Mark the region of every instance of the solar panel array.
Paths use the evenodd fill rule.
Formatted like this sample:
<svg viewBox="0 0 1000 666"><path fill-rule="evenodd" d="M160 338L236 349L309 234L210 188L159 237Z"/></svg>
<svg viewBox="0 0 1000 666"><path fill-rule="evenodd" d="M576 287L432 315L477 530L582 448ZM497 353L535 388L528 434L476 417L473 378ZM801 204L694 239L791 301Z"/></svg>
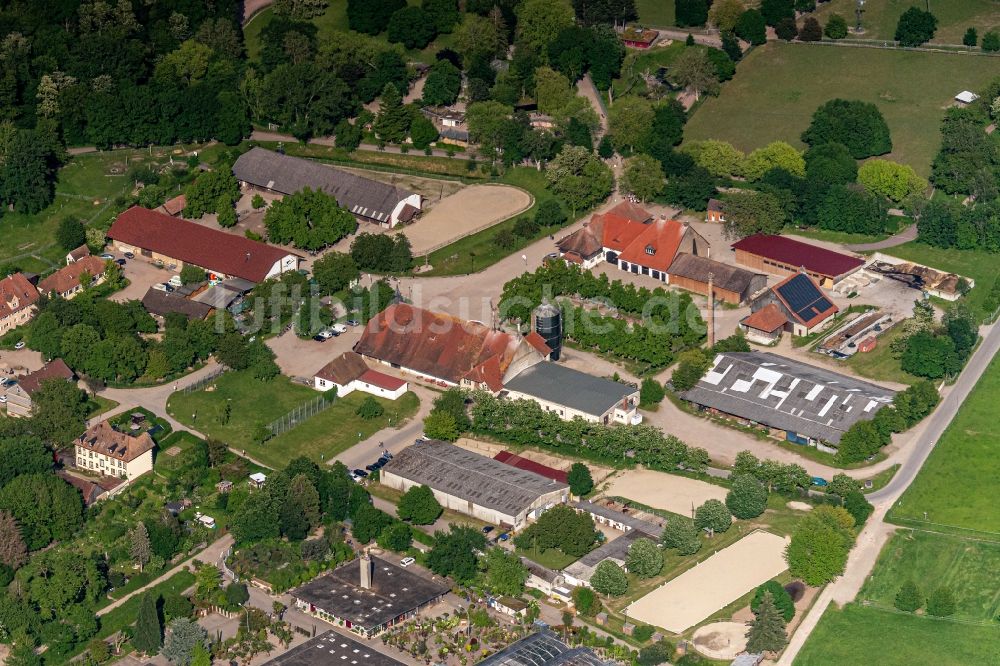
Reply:
<svg viewBox="0 0 1000 666"><path fill-rule="evenodd" d="M806 275L800 273L781 286L777 288L780 294L798 318L804 321L809 321L815 316L831 308L832 304Z"/></svg>

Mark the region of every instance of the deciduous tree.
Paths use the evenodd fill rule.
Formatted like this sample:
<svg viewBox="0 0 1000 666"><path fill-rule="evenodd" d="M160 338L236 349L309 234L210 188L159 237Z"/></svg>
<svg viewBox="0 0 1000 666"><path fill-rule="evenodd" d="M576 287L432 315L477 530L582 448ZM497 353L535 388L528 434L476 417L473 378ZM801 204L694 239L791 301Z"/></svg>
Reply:
<svg viewBox="0 0 1000 666"><path fill-rule="evenodd" d="M674 61L671 74L674 80L680 85L691 90L695 95L696 101L703 94L715 95L719 90L719 81L716 67L709 58L705 50L693 48L688 48Z"/></svg>
<svg viewBox="0 0 1000 666"><path fill-rule="evenodd" d="M528 577L528 571L518 556L512 553L508 553L501 548L493 548L487 551L486 562L486 579L487 585L494 594L518 597L523 593L525 582Z"/></svg>
<svg viewBox="0 0 1000 666"><path fill-rule="evenodd" d="M914 612L923 606L924 600L923 596L919 588L912 579L908 579L899 589L894 599L894 605L897 609L907 612Z"/></svg>
<svg viewBox="0 0 1000 666"><path fill-rule="evenodd" d="M696 27L705 25L708 18L708 2L705 0L675 0L675 19L678 27Z"/></svg>
<svg viewBox="0 0 1000 666"><path fill-rule="evenodd" d="M637 155L626 161L625 168L622 179L622 188L637 197L644 202L660 194L663 190L666 182L661 164L655 159L647 155Z"/></svg>
<svg viewBox="0 0 1000 666"><path fill-rule="evenodd" d="M881 113L874 104L853 100L833 99L820 106L814 114L810 126L802 135L802 139L806 144L840 143L846 145L854 159L861 159L890 152L892 147L889 129Z"/></svg>
<svg viewBox="0 0 1000 666"><path fill-rule="evenodd" d="M745 192L730 194L726 201L726 213L724 225L724 230L728 238L740 238L755 234L778 234L784 226L786 219L786 213L777 197L771 193L759 192L755 193Z"/></svg>
<svg viewBox="0 0 1000 666"><path fill-rule="evenodd" d="M823 585L844 572L849 551L854 541L854 520L844 508L824 505L816 508L804 517L795 528L785 554L792 575L800 578L808 584L816 586Z"/></svg>
<svg viewBox="0 0 1000 666"><path fill-rule="evenodd" d="M645 538L638 538L630 545L625 563L626 569L640 578L652 578L660 573L664 564L662 551L652 540Z"/></svg>
<svg viewBox="0 0 1000 666"><path fill-rule="evenodd" d="M429 525L434 523L441 514L443 509L435 497L431 488L425 485L412 487L403 494L397 506L397 514L400 519L410 521L418 525Z"/></svg>
<svg viewBox="0 0 1000 666"><path fill-rule="evenodd" d="M916 174L912 167L887 160L876 159L866 161L858 170L858 179L861 184L872 193L885 197L897 203L901 202L909 196L920 192L927 187L927 181Z"/></svg>
<svg viewBox="0 0 1000 666"><path fill-rule="evenodd" d="M613 187L613 175L609 167L586 149L576 146L565 146L561 152L553 159L546 171L546 176L550 189L559 196L576 211L586 209L596 205L607 198Z"/></svg>
<svg viewBox="0 0 1000 666"><path fill-rule="evenodd" d="M763 16L759 10L751 8L741 14L737 21L734 30L735 34L745 41L749 42L753 45L762 45L766 43L766 22Z"/></svg>
<svg viewBox="0 0 1000 666"><path fill-rule="evenodd" d="M745 519L752 519L762 514L766 508L768 493L767 489L754 477L747 475L740 475L732 478L731 488L726 497L726 505L736 518Z"/></svg>
<svg viewBox="0 0 1000 666"><path fill-rule="evenodd" d="M594 484L590 470L586 465L580 462L574 462L571 466L567 476L567 480L570 486L571 494L582 497L593 491Z"/></svg>
<svg viewBox="0 0 1000 666"><path fill-rule="evenodd" d="M894 38L904 47L914 47L919 46L933 39L937 25L937 18L929 12L912 5L899 18Z"/></svg>
<svg viewBox="0 0 1000 666"><path fill-rule="evenodd" d="M848 33L848 26L845 18L841 14L833 13L828 18L824 31L825 36L831 39L836 40L842 39L846 37Z"/></svg>
<svg viewBox="0 0 1000 666"><path fill-rule="evenodd" d="M662 537L663 547L675 549L682 555L692 555L700 550L701 544L695 524L691 519L677 515L671 515L667 520Z"/></svg>
<svg viewBox="0 0 1000 666"><path fill-rule="evenodd" d="M699 530L708 531L715 533L722 533L727 531L731 525L732 521L732 516L728 508L721 501L714 499L709 499L697 508L695 515L695 525Z"/></svg>
<svg viewBox="0 0 1000 666"><path fill-rule="evenodd" d="M604 560L597 565L590 581L591 586L595 591L608 596L622 596L628 590L628 580L624 571L616 564L610 560Z"/></svg>
<svg viewBox="0 0 1000 666"><path fill-rule="evenodd" d="M947 617L953 615L956 610L956 601L955 596L951 589L943 585L936 588L927 599L927 603L926 610L928 615L939 617Z"/></svg>

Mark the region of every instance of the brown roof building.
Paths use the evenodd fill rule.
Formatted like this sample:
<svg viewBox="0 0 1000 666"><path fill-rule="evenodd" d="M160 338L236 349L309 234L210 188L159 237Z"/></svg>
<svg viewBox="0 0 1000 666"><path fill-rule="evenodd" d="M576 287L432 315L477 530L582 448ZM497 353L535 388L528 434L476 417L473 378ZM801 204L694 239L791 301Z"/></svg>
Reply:
<svg viewBox="0 0 1000 666"><path fill-rule="evenodd" d="M181 216L180 215L186 207L186 195L182 194L166 201L160 208L165 213L173 217Z"/></svg>
<svg viewBox="0 0 1000 666"><path fill-rule="evenodd" d="M0 280L0 335L28 322L34 313L39 294L34 285L21 273L16 273Z"/></svg>
<svg viewBox="0 0 1000 666"><path fill-rule="evenodd" d="M478 322L466 321L447 314L418 308L401 303L389 306L369 322L354 350L362 356L444 385L460 385L472 388L487 388L495 392L502 389L505 379L544 359L523 337L492 329Z"/></svg>
<svg viewBox="0 0 1000 666"><path fill-rule="evenodd" d="M153 261L174 266L178 271L187 263L206 270L218 277L237 277L256 283L281 273L298 269L299 256L281 248L252 240L151 210L135 206L118 216L108 233L121 251L130 251Z"/></svg>
<svg viewBox="0 0 1000 666"><path fill-rule="evenodd" d="M796 273L770 288L755 298L751 304L752 314L741 322L741 326L751 339L754 331L764 332L777 321L777 312L784 320L783 330L787 330L797 337L811 334L826 325L839 309L823 292L814 279L805 273ZM778 336L766 335L768 343L781 336L779 331ZM756 318L755 316L765 309L769 312Z"/></svg>
<svg viewBox="0 0 1000 666"><path fill-rule="evenodd" d="M89 247L85 244L67 253L66 260L66 264L71 264L81 259L90 255Z"/></svg>
<svg viewBox="0 0 1000 666"><path fill-rule="evenodd" d="M41 386L44 381L54 379L72 380L74 376L73 372L62 359L57 358L36 371L20 377L14 385L7 389L7 416L22 417L28 417L32 415L33 409L32 396Z"/></svg>
<svg viewBox="0 0 1000 666"><path fill-rule="evenodd" d="M124 478L130 481L142 474L152 470L154 440L145 430L134 435L116 430L107 420L93 425L75 441L76 457L77 466L109 476Z"/></svg>
<svg viewBox="0 0 1000 666"><path fill-rule="evenodd" d="M149 288L141 300L145 309L151 314L163 317L171 313L179 313L190 319L203 319L210 314L213 308L209 305L176 295Z"/></svg>
<svg viewBox="0 0 1000 666"><path fill-rule="evenodd" d="M755 293L766 287L767 278L765 274L754 272L710 259L680 252L676 256L668 269L668 283L707 296L709 276L713 281L713 290L716 299L733 304L745 303Z"/></svg>
<svg viewBox="0 0 1000 666"><path fill-rule="evenodd" d="M368 371L368 367L361 355L351 350L342 354L328 363L316 373L315 377L329 381L339 386L345 386Z"/></svg>
<svg viewBox="0 0 1000 666"><path fill-rule="evenodd" d="M71 298L85 289L104 281L105 260L89 255L80 258L40 281L38 288L39 292L46 295L57 295L67 299ZM88 284L81 284L81 278L85 273L89 275L90 279Z"/></svg>

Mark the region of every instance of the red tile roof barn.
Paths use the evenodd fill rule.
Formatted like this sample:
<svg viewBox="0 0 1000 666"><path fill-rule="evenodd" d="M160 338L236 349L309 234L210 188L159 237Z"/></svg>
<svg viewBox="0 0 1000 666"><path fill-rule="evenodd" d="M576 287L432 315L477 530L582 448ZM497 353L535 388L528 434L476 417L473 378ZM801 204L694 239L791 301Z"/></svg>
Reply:
<svg viewBox="0 0 1000 666"><path fill-rule="evenodd" d="M18 384L22 390L30 396L41 387L42 382L49 379L58 379L71 380L74 376L73 372L61 358L57 358L43 366L41 369L23 376L18 379Z"/></svg>
<svg viewBox="0 0 1000 666"><path fill-rule="evenodd" d="M276 262L292 253L287 250L210 228L202 225L136 206L120 214L108 232L108 236L114 240L158 253L208 270L260 283L264 280Z"/></svg>
<svg viewBox="0 0 1000 666"><path fill-rule="evenodd" d="M850 272L864 264L863 260L852 256L832 251L818 246L781 236L760 234L744 238L733 244L732 248L770 259L794 267L803 267L808 271L833 278Z"/></svg>
<svg viewBox="0 0 1000 666"><path fill-rule="evenodd" d="M686 230L685 226L676 220L660 220L643 226L642 231L625 249L619 257L622 261L666 272L675 257Z"/></svg>
<svg viewBox="0 0 1000 666"><path fill-rule="evenodd" d="M406 384L406 381L390 375L374 370L369 369L359 377L359 381L390 391L397 390Z"/></svg>
<svg viewBox="0 0 1000 666"><path fill-rule="evenodd" d="M335 358L315 373L315 377L329 381L340 386L345 386L368 371L368 366L360 355L352 351L348 351Z"/></svg>
<svg viewBox="0 0 1000 666"><path fill-rule="evenodd" d="M58 294L62 294L69 291L80 284L80 277L85 272L89 273L92 278L99 276L105 271L105 260L87 255L59 270L40 281L38 289L40 293L47 294L54 292ZM82 286L86 288L90 284Z"/></svg>
<svg viewBox="0 0 1000 666"><path fill-rule="evenodd" d="M369 322L354 350L360 354L416 372L458 384L464 379L487 384L494 390L500 390L503 376L511 362L521 341L520 337L493 330L483 324L464 320L447 314L417 308L407 304L392 304Z"/></svg>

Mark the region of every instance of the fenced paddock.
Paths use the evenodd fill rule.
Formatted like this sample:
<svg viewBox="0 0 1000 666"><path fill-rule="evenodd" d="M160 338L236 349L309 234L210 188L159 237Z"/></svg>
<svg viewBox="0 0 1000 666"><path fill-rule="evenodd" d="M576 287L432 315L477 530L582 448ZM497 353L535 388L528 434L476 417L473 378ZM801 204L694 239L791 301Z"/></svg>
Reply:
<svg viewBox="0 0 1000 666"><path fill-rule="evenodd" d="M785 538L763 531L755 531L629 605L627 613L629 618L679 634L735 601L761 584L784 572L788 568L783 555L787 542Z"/></svg>
<svg viewBox="0 0 1000 666"><path fill-rule="evenodd" d="M273 436L277 436L293 428L332 406L336 399L321 395L298 406L284 415L273 421L267 426L271 432Z"/></svg>
<svg viewBox="0 0 1000 666"><path fill-rule="evenodd" d="M690 517L693 510L709 499L725 500L727 488L694 479L652 470L628 470L616 476L610 481L604 494L629 499L655 509L659 509Z"/></svg>

